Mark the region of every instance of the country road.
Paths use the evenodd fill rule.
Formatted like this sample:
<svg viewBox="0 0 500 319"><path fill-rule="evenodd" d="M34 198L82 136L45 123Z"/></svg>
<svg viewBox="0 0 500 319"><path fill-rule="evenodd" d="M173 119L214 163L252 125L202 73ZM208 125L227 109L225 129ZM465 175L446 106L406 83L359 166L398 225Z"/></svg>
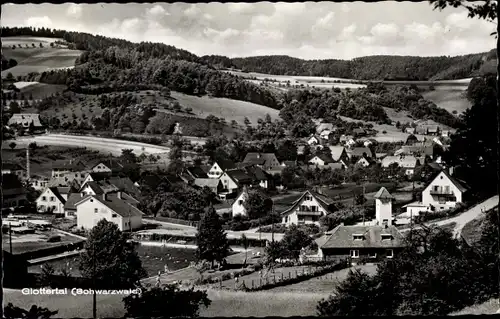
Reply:
<svg viewBox="0 0 500 319"><path fill-rule="evenodd" d="M498 206L499 197L496 195L474 206L468 210L463 213L448 219L443 220L436 222L431 222L425 224L430 225L442 226L447 224L456 223L453 233L455 237L459 237L463 228L467 223L480 217L483 211L487 211L492 209ZM400 229L400 232L406 232L410 231L410 228ZM416 227L413 229L418 229L422 227Z"/></svg>
<svg viewBox="0 0 500 319"><path fill-rule="evenodd" d="M170 148L164 146L160 146L138 142L107 138L84 136L77 136L58 134L47 134L38 136L17 138L15 142L19 145L27 145L30 143L34 142L40 145L55 145L77 147L84 147L106 153L110 153L116 156L122 155L121 154L122 149L132 149L138 156L142 153L149 154L169 153Z"/></svg>

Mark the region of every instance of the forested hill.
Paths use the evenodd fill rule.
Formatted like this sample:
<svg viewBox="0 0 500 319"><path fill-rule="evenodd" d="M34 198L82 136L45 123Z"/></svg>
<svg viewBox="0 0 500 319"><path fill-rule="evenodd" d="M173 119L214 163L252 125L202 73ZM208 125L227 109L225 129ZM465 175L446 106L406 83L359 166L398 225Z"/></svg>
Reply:
<svg viewBox="0 0 500 319"><path fill-rule="evenodd" d="M230 59L218 56L204 56L201 60L211 65L239 69L245 72L254 72L277 75L312 76L324 76L363 80L448 80L465 78L494 72L494 66L496 62L496 49L489 52L451 57L442 56L438 57L392 56L372 56L357 58L350 60L304 60L287 56L261 56Z"/></svg>

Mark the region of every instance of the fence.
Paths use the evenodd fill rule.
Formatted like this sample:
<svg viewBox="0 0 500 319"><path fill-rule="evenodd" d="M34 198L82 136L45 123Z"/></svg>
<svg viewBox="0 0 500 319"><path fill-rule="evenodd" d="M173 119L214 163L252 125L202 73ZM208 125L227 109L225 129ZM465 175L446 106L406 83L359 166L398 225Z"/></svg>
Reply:
<svg viewBox="0 0 500 319"><path fill-rule="evenodd" d="M219 278L219 283L212 283L212 287L217 289L228 290L258 291L271 289L276 287L294 284L311 279L315 277L327 279L330 277L323 277L329 275L328 273L350 267L347 261L344 260L333 265L319 266L305 266L300 269L296 269L293 271L289 271L287 275L282 272L277 274L276 272L262 276L257 279L244 279L240 282L237 277L233 278L233 283L224 283L223 278ZM331 278L333 278L333 274L330 274Z"/></svg>
<svg viewBox="0 0 500 319"><path fill-rule="evenodd" d="M195 221L190 221L179 219L167 217L159 216L157 216L154 220L176 224L187 226L198 227L199 222Z"/></svg>

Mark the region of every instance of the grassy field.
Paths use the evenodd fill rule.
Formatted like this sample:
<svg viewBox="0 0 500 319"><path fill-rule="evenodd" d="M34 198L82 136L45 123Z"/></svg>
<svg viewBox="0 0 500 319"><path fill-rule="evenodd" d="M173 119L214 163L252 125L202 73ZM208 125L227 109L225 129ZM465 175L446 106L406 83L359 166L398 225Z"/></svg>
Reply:
<svg viewBox="0 0 500 319"><path fill-rule="evenodd" d="M13 84L21 91L17 94L24 94L27 99L31 93L32 97L33 95L33 99L38 100L51 95L52 94L60 93L67 89L66 85L60 85L48 84L36 82L17 82Z"/></svg>
<svg viewBox="0 0 500 319"><path fill-rule="evenodd" d="M269 292L280 293L288 292L315 293L328 294L332 293L339 283L346 279L350 270L357 269L371 275L376 274L377 266L373 264L367 264L354 267L333 272L320 277L312 278L308 280L294 284L281 287L278 287L268 290Z"/></svg>
<svg viewBox="0 0 500 319"><path fill-rule="evenodd" d="M496 313L500 308L500 304L498 299L491 299L483 303L467 307L459 311L450 314L451 316L464 315L489 315L496 314Z"/></svg>
<svg viewBox="0 0 500 319"><path fill-rule="evenodd" d="M485 217L484 215L479 218L471 221L464 225L464 226L461 233L464 238L466 239L469 244L472 244L476 242L480 239L481 235L481 228Z"/></svg>
<svg viewBox="0 0 500 319"><path fill-rule="evenodd" d="M225 118L229 124L233 119L241 125L244 125L244 118L248 117L252 124L257 124L257 119L260 118L264 119L267 113L270 115L272 119L279 119L279 111L268 107L252 103L224 98L213 98L206 96L198 97L175 92L171 92L172 98L179 102L182 107L187 108L191 108L193 113L203 118L211 114L215 116Z"/></svg>
<svg viewBox="0 0 500 319"><path fill-rule="evenodd" d="M436 90L423 93L424 98L433 102L439 107L444 109L448 111L453 114L454 110L458 114L462 113L467 109L471 107L471 103L467 99L463 90L448 90L437 88Z"/></svg>
<svg viewBox="0 0 500 319"><path fill-rule="evenodd" d="M69 68L74 67L75 59L83 52L78 50L71 50L64 48L50 48L50 43L62 39L55 39L32 37L10 37L6 38L2 38L2 54L8 59L13 59L17 61L17 66L1 72L3 78L10 72L15 76L22 75L26 75L31 72L42 72L54 69ZM12 45L17 45L20 44L24 47L12 49ZM34 48L30 46L33 42L37 46ZM44 47L40 49L39 44L42 43ZM26 44L31 47L25 48Z"/></svg>

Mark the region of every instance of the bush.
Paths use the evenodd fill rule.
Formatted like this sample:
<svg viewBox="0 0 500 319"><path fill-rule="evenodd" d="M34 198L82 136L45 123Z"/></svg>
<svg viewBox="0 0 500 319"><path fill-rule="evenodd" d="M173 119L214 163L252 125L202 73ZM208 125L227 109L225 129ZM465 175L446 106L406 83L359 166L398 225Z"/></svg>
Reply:
<svg viewBox="0 0 500 319"><path fill-rule="evenodd" d="M431 212L426 212L422 213L417 217L415 218L416 222L420 223L434 220L444 218L452 217L457 215L463 212L469 208L470 208L472 204L470 203L457 203L457 205L453 208L446 210Z"/></svg>

